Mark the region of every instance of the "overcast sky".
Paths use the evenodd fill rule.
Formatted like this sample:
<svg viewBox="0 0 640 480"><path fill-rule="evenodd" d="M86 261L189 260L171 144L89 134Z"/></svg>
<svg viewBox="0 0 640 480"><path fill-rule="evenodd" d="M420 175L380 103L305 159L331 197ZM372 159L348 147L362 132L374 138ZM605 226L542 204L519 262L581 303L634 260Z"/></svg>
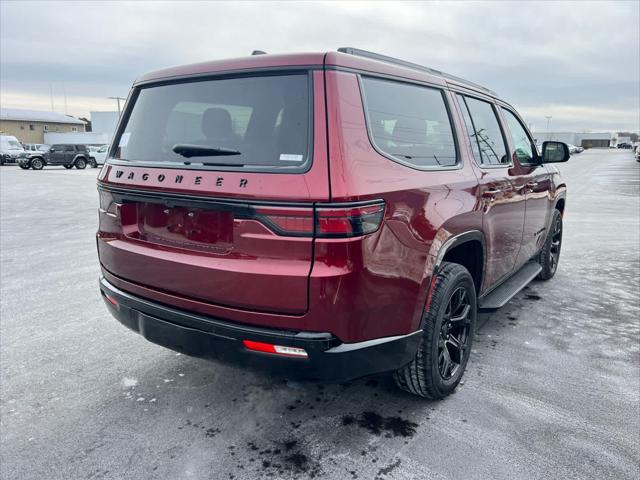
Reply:
<svg viewBox="0 0 640 480"><path fill-rule="evenodd" d="M390 3L240 2L37 2L1 0L0 5L0 101L1 107L51 110L50 86L53 90L55 111L64 113L64 92L69 115L88 116L90 110L116 110L115 102L108 96L126 96L133 80L143 72L167 66L247 55L256 48L272 53L334 50L342 46L353 46L427 65L475 81L496 91L518 109L535 130L545 130L547 114L552 116L552 130L640 130L640 2L521 2Z"/></svg>

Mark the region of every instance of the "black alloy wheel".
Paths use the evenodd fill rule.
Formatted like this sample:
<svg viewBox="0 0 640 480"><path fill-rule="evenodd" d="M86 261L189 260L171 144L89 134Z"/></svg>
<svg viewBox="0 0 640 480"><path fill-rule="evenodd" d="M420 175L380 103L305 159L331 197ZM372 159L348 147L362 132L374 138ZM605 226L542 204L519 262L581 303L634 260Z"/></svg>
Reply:
<svg viewBox="0 0 640 480"><path fill-rule="evenodd" d="M403 390L422 397L432 399L441 399L453 393L461 380L470 356L477 315L477 302L474 282L468 270L462 265L444 261L438 270L432 290L429 303L425 309L421 323L422 337L414 359L407 365L395 371L393 375L397 385Z"/></svg>
<svg viewBox="0 0 640 480"><path fill-rule="evenodd" d="M465 362L469 346L471 320L470 315L472 307L470 301L467 289L462 286L456 289L450 298L442 320L438 345L438 369L443 379L448 380L457 374L459 369Z"/></svg>
<svg viewBox="0 0 640 480"><path fill-rule="evenodd" d="M558 267L562 243L563 225L562 215L560 211L555 209L552 217L551 226L544 245L539 255L538 261L543 268L537 277L542 280L548 280L554 276Z"/></svg>

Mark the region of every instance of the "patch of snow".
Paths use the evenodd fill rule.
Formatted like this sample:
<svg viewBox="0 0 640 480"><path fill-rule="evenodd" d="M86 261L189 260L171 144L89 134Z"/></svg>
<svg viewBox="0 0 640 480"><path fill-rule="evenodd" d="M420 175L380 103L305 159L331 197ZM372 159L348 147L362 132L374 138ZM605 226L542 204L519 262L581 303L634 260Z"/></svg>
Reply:
<svg viewBox="0 0 640 480"><path fill-rule="evenodd" d="M122 383L125 388L129 388L134 387L138 385L138 380L134 378L123 377Z"/></svg>

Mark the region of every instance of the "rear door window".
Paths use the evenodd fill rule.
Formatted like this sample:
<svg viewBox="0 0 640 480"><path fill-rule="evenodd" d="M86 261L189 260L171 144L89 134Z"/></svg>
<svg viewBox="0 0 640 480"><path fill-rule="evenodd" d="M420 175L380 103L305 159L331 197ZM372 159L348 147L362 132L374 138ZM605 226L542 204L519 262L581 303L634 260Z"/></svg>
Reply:
<svg viewBox="0 0 640 480"><path fill-rule="evenodd" d="M117 139L116 159L166 166L263 171L307 171L311 161L311 90L309 76L305 73L283 75L240 77L168 84L141 88L121 134Z"/></svg>
<svg viewBox="0 0 640 480"><path fill-rule="evenodd" d="M511 164L500 125L492 104L475 98L459 95L458 98L462 98L461 109L468 109L469 120L465 119L469 136L472 144L476 142L477 150L474 146L474 153L479 152L481 165L488 166L510 165ZM469 121L471 124L471 131L469 128Z"/></svg>
<svg viewBox="0 0 640 480"><path fill-rule="evenodd" d="M364 100L368 126L372 142L379 151L397 161L419 169L427 169L455 166L457 162L456 147L450 119L442 90L418 85L367 77L362 77L362 83Z"/></svg>

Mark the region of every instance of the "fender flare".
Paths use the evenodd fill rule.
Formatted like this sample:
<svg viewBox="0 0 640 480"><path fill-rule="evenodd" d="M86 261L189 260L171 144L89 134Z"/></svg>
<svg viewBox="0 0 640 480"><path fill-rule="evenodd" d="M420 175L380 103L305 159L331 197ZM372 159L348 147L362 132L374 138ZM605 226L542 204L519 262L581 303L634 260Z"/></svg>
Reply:
<svg viewBox="0 0 640 480"><path fill-rule="evenodd" d="M448 238L442 245L435 256L435 260L432 275L436 275L446 254L446 253L454 247L473 240L477 240L481 243L484 260L486 257L486 248L484 234L479 230L471 230L454 235ZM483 269L484 271L484 264Z"/></svg>

